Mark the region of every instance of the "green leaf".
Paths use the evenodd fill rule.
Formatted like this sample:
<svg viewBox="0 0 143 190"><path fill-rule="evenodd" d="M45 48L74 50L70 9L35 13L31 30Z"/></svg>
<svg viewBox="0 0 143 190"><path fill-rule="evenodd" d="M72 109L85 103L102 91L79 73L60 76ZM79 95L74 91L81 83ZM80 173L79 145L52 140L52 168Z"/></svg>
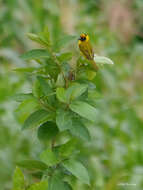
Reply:
<svg viewBox="0 0 143 190"><path fill-rule="evenodd" d="M41 160L49 166L51 166L55 165L59 162L54 152L53 153L51 149L47 149L41 153L40 158Z"/></svg>
<svg viewBox="0 0 143 190"><path fill-rule="evenodd" d="M17 166L14 172L13 181L13 190L24 190L25 188L25 183L24 176L20 168L18 167Z"/></svg>
<svg viewBox="0 0 143 190"><path fill-rule="evenodd" d="M50 39L50 35L48 27L47 26L43 29L45 30L39 34L40 39L45 43L46 43L46 45L50 46L51 44Z"/></svg>
<svg viewBox="0 0 143 190"><path fill-rule="evenodd" d="M73 83L72 86L69 87L66 92L66 98L70 100L73 100L77 98L83 94L87 89L88 86L85 84L83 84Z"/></svg>
<svg viewBox="0 0 143 190"><path fill-rule="evenodd" d="M88 184L90 184L89 180L89 176L87 171L85 167L79 162L75 160L67 160L63 162L63 166L75 176L79 179L82 183L90 185Z"/></svg>
<svg viewBox="0 0 143 190"><path fill-rule="evenodd" d="M59 154L61 157L66 158L70 157L73 153L74 152L77 141L75 139L71 139L73 140L70 140L64 144L61 145L59 149Z"/></svg>
<svg viewBox="0 0 143 190"><path fill-rule="evenodd" d="M47 33L48 32L43 31L45 32L40 33L39 35L31 33L27 33L27 37L33 41L34 41L43 46L48 47L49 47L50 43L49 44L49 39Z"/></svg>
<svg viewBox="0 0 143 190"><path fill-rule="evenodd" d="M72 190L72 189L71 185L66 182L64 182L64 186L63 190Z"/></svg>
<svg viewBox="0 0 143 190"><path fill-rule="evenodd" d="M37 133L38 137L41 141L45 141L53 139L58 133L58 129L56 123L48 121L49 122L47 122L43 124L38 128L38 132Z"/></svg>
<svg viewBox="0 0 143 190"><path fill-rule="evenodd" d="M86 70L87 79L89 80L93 80L95 78L96 74L96 72L91 70Z"/></svg>
<svg viewBox="0 0 143 190"><path fill-rule="evenodd" d="M94 54L94 59L97 64L111 64L111 65L115 63L110 59L106 57L100 56Z"/></svg>
<svg viewBox="0 0 143 190"><path fill-rule="evenodd" d="M45 163L38 160L25 160L17 162L17 165L24 168L32 170L46 170L48 167Z"/></svg>
<svg viewBox="0 0 143 190"><path fill-rule="evenodd" d="M48 188L48 181L46 180L39 182L31 185L27 190L47 190Z"/></svg>
<svg viewBox="0 0 143 190"><path fill-rule="evenodd" d="M39 42L39 36L37 34L31 33L27 33L27 37L33 41L38 42L39 44L40 40Z"/></svg>
<svg viewBox="0 0 143 190"><path fill-rule="evenodd" d="M49 93L53 92L51 88L44 78L39 76L37 78L39 81L41 86L41 90L42 90L44 95L48 95Z"/></svg>
<svg viewBox="0 0 143 190"><path fill-rule="evenodd" d="M24 123L24 122L30 114L36 110L36 108L37 110L39 106L37 100L34 98L30 98L32 99L27 99L22 102L15 111L16 116L18 120L20 123Z"/></svg>
<svg viewBox="0 0 143 190"><path fill-rule="evenodd" d="M70 133L75 136L81 138L83 140L90 141L91 138L90 137L89 131L87 129L83 124L81 121L77 120L73 120L72 123L72 127L70 129Z"/></svg>
<svg viewBox="0 0 143 190"><path fill-rule="evenodd" d="M46 96L47 103L51 105L54 105L55 103L55 93L48 82L44 77L38 76L37 78L40 84L39 89L40 94L39 92L39 96L41 96L41 94L40 93L41 93L45 96Z"/></svg>
<svg viewBox="0 0 143 190"><path fill-rule="evenodd" d="M49 52L47 50L41 49L35 49L31 50L27 52L22 55L21 56L22 59L27 60L34 59L49 57Z"/></svg>
<svg viewBox="0 0 143 190"><path fill-rule="evenodd" d="M95 90L89 90L88 93L88 98L92 100L102 99L101 98L103 97L102 94L101 94Z"/></svg>
<svg viewBox="0 0 143 190"><path fill-rule="evenodd" d="M44 29L43 34L46 40L49 41L50 41L50 34L48 26L45 26Z"/></svg>
<svg viewBox="0 0 143 190"><path fill-rule="evenodd" d="M32 93L26 93L28 94L21 93L19 94L15 94L13 97L12 95L12 99L18 102L23 102L25 100L33 98L33 97Z"/></svg>
<svg viewBox="0 0 143 190"><path fill-rule="evenodd" d="M72 53L70 52L65 52L67 53L63 53L59 55L57 55L57 59L61 62L66 61L64 62L71 60L72 58Z"/></svg>
<svg viewBox="0 0 143 190"><path fill-rule="evenodd" d="M97 112L97 110L92 106L85 102L80 101L76 101L72 103L69 105L69 106L72 111L87 119L91 121L96 122Z"/></svg>
<svg viewBox="0 0 143 190"><path fill-rule="evenodd" d="M65 86L65 81L62 73L59 73L57 78L56 85L57 87L61 87Z"/></svg>
<svg viewBox="0 0 143 190"><path fill-rule="evenodd" d="M41 110L36 111L29 116L24 123L23 127L21 128L24 129L36 127L43 123L47 121L50 121L52 118L52 114L44 110L40 109Z"/></svg>
<svg viewBox="0 0 143 190"><path fill-rule="evenodd" d="M61 177L57 176L59 175L54 175L50 178L49 182L49 186L48 190L72 190L71 186L66 182L62 181Z"/></svg>
<svg viewBox="0 0 143 190"><path fill-rule="evenodd" d="M66 103L69 101L66 99L66 95L65 92L66 92L64 88L57 88L56 93L57 99L61 102Z"/></svg>
<svg viewBox="0 0 143 190"><path fill-rule="evenodd" d="M88 86L84 84L73 83L72 86L71 86L67 89L66 90L63 88L57 88L56 94L58 99L60 99L58 100L64 103L69 103L70 101L75 99L82 95L87 89Z"/></svg>
<svg viewBox="0 0 143 190"><path fill-rule="evenodd" d="M63 131L71 128L72 123L71 119L71 115L68 111L60 109L58 110L57 111L56 122L58 127L60 131Z"/></svg>
<svg viewBox="0 0 143 190"><path fill-rule="evenodd" d="M42 92L39 80L35 80L32 88L32 92L34 96L34 97L39 98L42 96Z"/></svg>

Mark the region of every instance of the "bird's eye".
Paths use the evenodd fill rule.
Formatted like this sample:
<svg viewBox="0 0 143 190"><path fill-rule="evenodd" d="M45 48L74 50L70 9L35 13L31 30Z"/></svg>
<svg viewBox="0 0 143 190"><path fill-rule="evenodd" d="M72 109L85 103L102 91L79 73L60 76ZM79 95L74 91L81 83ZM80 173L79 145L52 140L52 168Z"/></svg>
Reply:
<svg viewBox="0 0 143 190"><path fill-rule="evenodd" d="M81 41L85 41L86 39L86 37L81 37Z"/></svg>

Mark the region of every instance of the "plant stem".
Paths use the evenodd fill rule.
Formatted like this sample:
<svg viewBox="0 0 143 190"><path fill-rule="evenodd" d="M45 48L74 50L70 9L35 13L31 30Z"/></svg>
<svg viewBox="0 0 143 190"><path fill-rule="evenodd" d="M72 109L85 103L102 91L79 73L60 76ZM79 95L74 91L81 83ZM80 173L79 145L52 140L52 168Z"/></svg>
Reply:
<svg viewBox="0 0 143 190"><path fill-rule="evenodd" d="M51 144L51 149L53 149L55 145L56 140L57 139L53 138Z"/></svg>
<svg viewBox="0 0 143 190"><path fill-rule="evenodd" d="M65 81L65 86L67 89L68 85L68 80L65 76L61 66L55 54L56 53L53 53L50 47L47 47L47 48L55 62L59 68L62 74Z"/></svg>
<svg viewBox="0 0 143 190"><path fill-rule="evenodd" d="M39 102L42 107L46 109L44 110L47 110L50 111L48 110L55 111L55 108L46 104L45 106L45 103L42 102L40 98L39 101Z"/></svg>

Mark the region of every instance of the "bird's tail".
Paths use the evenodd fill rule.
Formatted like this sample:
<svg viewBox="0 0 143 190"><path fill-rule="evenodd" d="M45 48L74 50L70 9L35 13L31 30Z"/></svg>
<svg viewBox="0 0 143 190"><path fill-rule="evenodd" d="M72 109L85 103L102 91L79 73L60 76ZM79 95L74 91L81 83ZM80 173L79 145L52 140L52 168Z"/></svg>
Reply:
<svg viewBox="0 0 143 190"><path fill-rule="evenodd" d="M93 60L91 60L92 65L95 70L98 71L98 67L95 61Z"/></svg>

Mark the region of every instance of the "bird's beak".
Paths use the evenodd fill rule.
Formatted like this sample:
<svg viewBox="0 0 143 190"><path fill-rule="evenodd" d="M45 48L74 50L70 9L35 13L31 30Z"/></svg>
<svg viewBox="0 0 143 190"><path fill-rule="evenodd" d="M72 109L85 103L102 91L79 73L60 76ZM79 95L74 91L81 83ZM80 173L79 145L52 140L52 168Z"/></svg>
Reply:
<svg viewBox="0 0 143 190"><path fill-rule="evenodd" d="M78 40L81 40L81 38L78 38Z"/></svg>

